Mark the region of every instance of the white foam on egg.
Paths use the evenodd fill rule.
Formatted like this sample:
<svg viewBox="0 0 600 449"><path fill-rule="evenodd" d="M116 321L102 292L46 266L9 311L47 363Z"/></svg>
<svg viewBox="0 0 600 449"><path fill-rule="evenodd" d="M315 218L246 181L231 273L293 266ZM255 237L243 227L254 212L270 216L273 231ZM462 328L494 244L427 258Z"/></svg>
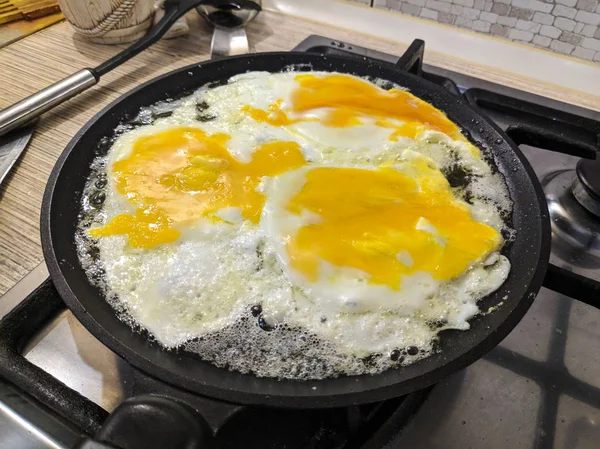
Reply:
<svg viewBox="0 0 600 449"><path fill-rule="evenodd" d="M77 239L81 263L92 280L102 287L112 305L132 327L143 326L164 348L184 348L219 366L261 376L308 379L379 372L399 364L409 364L431 354L436 336L441 329L469 329L469 319L479 312L477 301L499 288L509 274L510 262L497 252L453 280L441 282L422 272L403 277L400 291L369 283L367 273L321 261L319 281L310 283L289 266L283 238L309 223L318 223L322 217L304 210L299 216L285 211L284 202L302 189L305 179L290 172L276 178L264 178L258 190L268 197L259 226L244 221L239 208L224 208L215 213L223 222L215 223L203 220L178 228L182 235L176 242L146 250L129 248L123 236L103 237L96 242L101 257L97 260L90 256L90 241L82 236L91 222L83 219ZM375 168L381 165L409 171L407 160L425 155L443 171L458 162L474 175L467 189L471 195L469 207L473 217L499 230L509 230L501 217L513 207L503 179L464 142L454 141L440 132L424 131L416 139L400 138L396 143L388 140L390 129L376 127L372 122L349 128L323 128L310 121L282 128L256 122L240 111L245 104L262 110L281 99L283 108L289 105L296 72L273 74L254 72L235 76L228 84L209 89L204 87L189 97L177 101L172 115L123 134L115 142L106 158L96 162L99 167L107 163L109 178L104 206L93 215L92 225L101 224L118 214L136 210L117 190L109 174L112 163L128 156L136 139L179 126L197 127L209 133L223 132L232 136L226 147L240 161L248 162L259 145L272 141L293 141L298 143L310 165ZM261 329L249 308L258 305L262 306L262 321L275 328L267 332ZM197 121L199 102L204 102L201 113L216 116L212 121ZM396 254L399 261L409 267L413 262L408 251ZM403 351L401 362L391 360L388 355L395 349ZM436 229L428 222L419 223L420 228L435 235ZM84 197L94 192L94 182L90 179ZM412 345L420 350L412 356L404 350Z"/></svg>

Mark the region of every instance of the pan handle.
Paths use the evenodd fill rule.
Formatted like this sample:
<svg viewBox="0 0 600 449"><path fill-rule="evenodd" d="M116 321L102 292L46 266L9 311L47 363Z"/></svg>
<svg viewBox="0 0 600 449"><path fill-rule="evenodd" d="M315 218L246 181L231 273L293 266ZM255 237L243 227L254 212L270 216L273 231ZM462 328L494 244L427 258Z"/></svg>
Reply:
<svg viewBox="0 0 600 449"><path fill-rule="evenodd" d="M91 69L84 69L76 73L55 83L48 87L0 111L0 136L31 121L45 112L73 97L84 91L98 82L99 78Z"/></svg>
<svg viewBox="0 0 600 449"><path fill-rule="evenodd" d="M165 14L161 21L144 36L128 48L94 69L86 68L0 111L0 136L38 117L42 114L84 91L97 83L101 76L128 60L158 40L182 14L202 1L185 0L181 2L171 2L172 6ZM188 8L184 9L182 4L189 4Z"/></svg>
<svg viewBox="0 0 600 449"><path fill-rule="evenodd" d="M143 37L124 50L93 69L86 68L0 111L0 136L38 117L45 112L75 96L96 84L102 76L130 59L159 40L179 18L194 7L202 3L219 4L226 0L167 0L164 5L165 13L162 19ZM260 10L260 6L250 0L237 0L235 1L247 7Z"/></svg>

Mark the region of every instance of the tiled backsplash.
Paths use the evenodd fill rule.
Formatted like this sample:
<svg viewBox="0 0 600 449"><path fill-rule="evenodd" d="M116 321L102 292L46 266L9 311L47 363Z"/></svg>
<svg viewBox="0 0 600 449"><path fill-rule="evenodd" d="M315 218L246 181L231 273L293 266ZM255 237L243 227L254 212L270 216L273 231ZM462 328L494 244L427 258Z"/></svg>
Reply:
<svg viewBox="0 0 600 449"><path fill-rule="evenodd" d="M402 13L456 26L491 35L552 50L559 53L576 57L591 61L600 61L600 4L598 0L423 0L355 0L375 7L398 11Z"/></svg>

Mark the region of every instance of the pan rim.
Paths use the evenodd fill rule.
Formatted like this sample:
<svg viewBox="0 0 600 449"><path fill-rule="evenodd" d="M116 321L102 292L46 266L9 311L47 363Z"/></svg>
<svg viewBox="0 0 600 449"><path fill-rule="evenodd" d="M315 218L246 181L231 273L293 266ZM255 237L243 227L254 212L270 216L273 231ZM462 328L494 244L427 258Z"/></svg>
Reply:
<svg viewBox="0 0 600 449"><path fill-rule="evenodd" d="M55 189L65 163L83 136L105 115L118 105L154 83L186 71L255 58L296 56L300 59L314 58L366 64L351 58L302 52L268 52L194 64L165 73L138 86L111 102L95 115L75 134L58 159L52 171L43 197L41 219L41 233L43 253L53 282L62 298L77 318L95 337L130 364L150 376L179 388L220 399L247 404L302 408L330 407L377 401L425 387L479 359L482 351L474 345L449 362L426 373L403 381L399 389L397 383L386 383L376 388L352 390L331 394L327 392L327 384L337 379L297 381L287 379L274 382L280 387L291 383L294 387L277 391L257 391L256 387L242 390L211 385L196 379L190 388L190 379L176 374L156 364L147 357L136 352L125 343L117 338L90 314L72 290L63 272L64 265L60 263L55 250L52 229L52 207ZM535 192L540 212L541 226L539 261L531 277L527 294L523 296L504 320L484 338L487 346L494 347L516 326L532 303L545 275L550 253L550 227L546 205L541 187L531 167L525 157L498 126L466 102L458 101L472 114L485 121L487 126L499 134L525 169ZM432 92L442 92L442 97L451 95L440 87L414 75L403 72L402 77L415 80ZM271 378L259 378L251 374L234 373L238 376L247 376L255 380L249 384L261 383L265 379L272 383L276 380ZM384 71L398 71L382 63L370 61L371 65L380 67ZM354 376L358 384L366 377L378 377L397 369L393 369L373 376ZM210 366L222 371L232 378L231 371Z"/></svg>

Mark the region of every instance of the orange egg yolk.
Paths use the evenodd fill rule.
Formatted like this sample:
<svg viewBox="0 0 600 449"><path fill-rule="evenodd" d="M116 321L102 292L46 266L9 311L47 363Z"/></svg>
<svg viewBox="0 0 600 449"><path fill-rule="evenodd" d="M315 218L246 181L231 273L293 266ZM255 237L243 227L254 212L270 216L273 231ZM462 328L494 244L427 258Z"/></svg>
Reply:
<svg viewBox="0 0 600 449"><path fill-rule="evenodd" d="M461 274L471 265L499 247L503 239L498 232L486 224L475 221L471 216L467 205L455 198L449 185L442 173L424 159L411 161L409 173L391 168L382 168L375 170L352 168L315 168L306 172L306 182L302 190L293 197L286 206L287 210L298 215L306 210L318 215L321 220L317 223L304 225L295 233L284 237L291 265L313 283L319 278L321 259L337 267L355 268L369 274L369 283L384 284L396 290L400 288L402 276L421 271L430 272L435 280L446 280Z"/></svg>
<svg viewBox="0 0 600 449"><path fill-rule="evenodd" d="M361 125L366 117L376 120L375 125L393 129L388 140L397 141L399 137L415 138L422 130L433 130L441 132L457 140L466 141L459 128L439 110L410 93L399 89L384 90L367 81L351 76L340 74L317 76L310 74L302 74L295 77L298 86L291 94L291 105L288 110L283 110L281 99L274 103L266 111L247 106L241 109L255 120L275 126L287 126L303 121L313 121L317 120L314 116L304 117L300 115L323 108L327 108L327 113L320 121L325 126L342 128Z"/></svg>
<svg viewBox="0 0 600 449"><path fill-rule="evenodd" d="M410 172L386 168L374 170L347 168L317 168L307 171L304 188L286 206L295 215L307 210L321 216L322 222L301 227L297 233L286 237L286 246L292 266L314 282L319 276L319 262L323 260L340 267L356 268L369 274L371 282L399 288L402 276L419 271L429 272L438 280L451 279L500 246L502 238L494 229L471 218L468 206L455 198L447 181L438 169L429 165L425 158L417 158L409 164ZM136 207L136 212L117 215L104 226L90 230L92 236L126 235L130 246L137 248L150 248L177 240L182 226L203 218L219 222L218 210L238 207L243 218L255 224L259 222L266 196L255 190L264 176L275 176L305 166L306 162L297 143L281 141L266 143L256 148L250 163L241 162L231 155L226 146L230 136L223 134L209 134L197 128L180 127L136 139L129 156L113 164L112 171L117 191ZM366 81L346 75L319 76L304 74L295 77L298 87L292 91L290 108L284 110L281 99L265 110L244 106L242 111L256 121L279 127L289 126L302 121L318 121L326 127L343 128L362 125L368 119L377 126L390 129L389 141L404 137L413 138L425 129L440 131L452 138L465 141L458 127L440 111L406 91L396 89L384 90ZM320 109L326 112L318 118L313 112Z"/></svg>
<svg viewBox="0 0 600 449"><path fill-rule="evenodd" d="M113 164L112 171L118 192L126 196L137 208L136 214L122 214L115 217L103 227L90 230L92 237L126 234L131 247L148 248L175 240L181 235L176 228L181 224L191 223L203 217L220 221L214 213L223 208L238 207L245 219L258 224L265 199L264 195L256 190L263 176L273 176L304 166L306 162L298 144L294 142L278 141L264 144L256 149L250 162L243 163L231 155L225 145L230 137L224 134L209 135L198 128L180 127L135 140L130 156Z"/></svg>

